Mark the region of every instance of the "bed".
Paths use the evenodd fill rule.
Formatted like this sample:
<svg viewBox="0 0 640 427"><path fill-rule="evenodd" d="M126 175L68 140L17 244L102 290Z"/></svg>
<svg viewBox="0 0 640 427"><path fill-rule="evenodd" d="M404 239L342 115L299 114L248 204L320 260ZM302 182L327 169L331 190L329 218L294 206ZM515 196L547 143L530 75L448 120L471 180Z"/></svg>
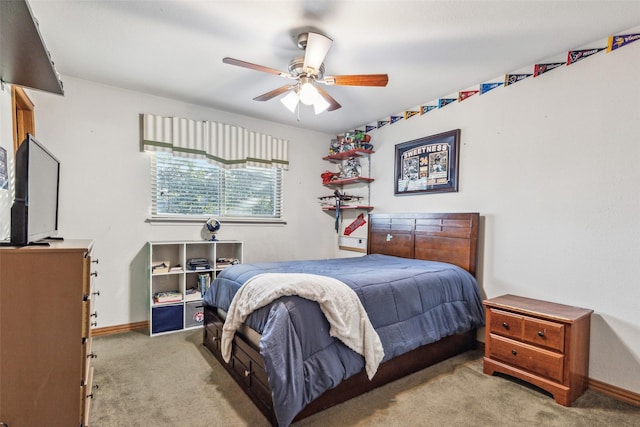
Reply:
<svg viewBox="0 0 640 427"><path fill-rule="evenodd" d="M205 297L204 344L241 387L257 407L273 425L286 425L475 347L476 328L484 324L482 301L476 281L479 213L445 213L389 214L370 214L366 255L351 258L273 263L243 264L231 267L219 274ZM289 293L253 311L230 339L224 326L226 318L234 313L234 296L258 278L299 277L325 277L342 282L355 291L384 349L373 370L370 354L354 351L340 339L333 337L333 320L330 325L321 304ZM432 295L426 288L439 288L440 292ZM436 283L422 284L423 278Z"/></svg>

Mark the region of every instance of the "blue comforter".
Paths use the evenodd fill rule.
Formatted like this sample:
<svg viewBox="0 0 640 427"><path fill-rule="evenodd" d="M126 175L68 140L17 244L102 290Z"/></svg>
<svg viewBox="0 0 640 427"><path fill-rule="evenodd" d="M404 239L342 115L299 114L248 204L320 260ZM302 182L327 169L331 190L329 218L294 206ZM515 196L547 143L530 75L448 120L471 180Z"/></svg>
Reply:
<svg viewBox="0 0 640 427"><path fill-rule="evenodd" d="M470 330L482 326L484 322L482 300L474 277L459 267L445 263L408 259L374 254L360 257L304 261L279 262L235 265L220 273L205 296L204 304L227 310L237 290L246 280L260 273L307 273L329 276L344 282L356 292L381 340L385 353L384 361L449 335ZM289 425L297 413L318 396L363 369L365 360L336 339L329 336L329 325L317 303L295 296L282 298L254 312L245 323L262 334L260 346L273 395L274 409L280 425Z"/></svg>

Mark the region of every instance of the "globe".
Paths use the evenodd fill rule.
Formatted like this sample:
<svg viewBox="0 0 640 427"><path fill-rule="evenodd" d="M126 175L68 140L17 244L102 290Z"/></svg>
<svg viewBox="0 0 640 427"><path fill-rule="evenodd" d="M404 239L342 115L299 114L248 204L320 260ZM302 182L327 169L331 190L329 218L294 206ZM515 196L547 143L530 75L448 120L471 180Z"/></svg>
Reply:
<svg viewBox="0 0 640 427"><path fill-rule="evenodd" d="M209 218L206 222L206 226L211 236L210 240L214 241L215 239L216 241L216 235L219 230L220 230L221 226L220 222L217 219L213 218Z"/></svg>

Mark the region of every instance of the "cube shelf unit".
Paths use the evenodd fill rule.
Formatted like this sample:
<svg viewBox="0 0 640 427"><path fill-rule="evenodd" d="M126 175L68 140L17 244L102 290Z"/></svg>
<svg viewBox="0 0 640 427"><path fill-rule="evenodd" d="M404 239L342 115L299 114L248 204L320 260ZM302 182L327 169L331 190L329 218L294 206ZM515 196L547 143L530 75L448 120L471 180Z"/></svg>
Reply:
<svg viewBox="0 0 640 427"><path fill-rule="evenodd" d="M149 331L150 336L202 327L202 319L199 313L203 313L202 297L199 293L187 295L186 290L192 288L200 289L199 284L199 275L204 274L209 276L210 284L215 279L216 275L231 264L216 261L220 259L235 259L242 264L243 252L243 241L218 241L148 241L149 257L148 273ZM155 303L153 297L156 292L178 291L183 297L178 301ZM205 258L209 260L210 269L191 270L187 268L188 260L193 258ZM167 261L170 267L181 266L182 270L165 272L155 272L152 267Z"/></svg>

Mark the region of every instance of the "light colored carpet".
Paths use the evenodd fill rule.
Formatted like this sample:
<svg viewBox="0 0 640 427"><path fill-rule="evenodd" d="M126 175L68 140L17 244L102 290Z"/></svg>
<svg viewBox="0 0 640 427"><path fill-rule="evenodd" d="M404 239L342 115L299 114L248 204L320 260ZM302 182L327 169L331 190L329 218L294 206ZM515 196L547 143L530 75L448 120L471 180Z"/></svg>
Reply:
<svg viewBox="0 0 640 427"><path fill-rule="evenodd" d="M482 355L477 351L470 351L392 383L296 423L295 426L490 426L640 426L640 408L616 400L589 390L569 408L557 404L544 392L514 380L499 376L490 377L482 373ZM93 348L98 355L93 364L95 368L94 382L100 385L91 408L90 427L203 426L266 426L270 425L202 343L201 329L153 337L137 332L94 338Z"/></svg>

